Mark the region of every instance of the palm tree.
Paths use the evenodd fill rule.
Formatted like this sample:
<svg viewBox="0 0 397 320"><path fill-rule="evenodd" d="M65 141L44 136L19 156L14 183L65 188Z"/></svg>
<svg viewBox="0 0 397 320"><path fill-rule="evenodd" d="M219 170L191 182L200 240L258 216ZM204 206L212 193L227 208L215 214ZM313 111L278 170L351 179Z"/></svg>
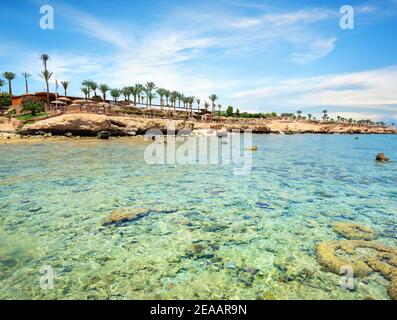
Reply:
<svg viewBox="0 0 397 320"><path fill-rule="evenodd" d="M47 108L51 107L50 106L49 101L49 81L53 74L54 73L47 71L49 70L45 70L41 72L42 73L38 75L42 78L43 78L46 84L47 94Z"/></svg>
<svg viewBox="0 0 397 320"><path fill-rule="evenodd" d="M298 116L298 119L302 118L301 117L302 111L298 110L297 112Z"/></svg>
<svg viewBox="0 0 397 320"><path fill-rule="evenodd" d="M146 102L146 106L148 107L149 100L151 102L150 96L153 100L153 96L152 93L156 88L155 84L152 82L147 82L145 86L144 92L145 91L147 97Z"/></svg>
<svg viewBox="0 0 397 320"><path fill-rule="evenodd" d="M328 111L327 110L323 110L322 113L324 114L323 117L324 123L327 118L329 116L327 115Z"/></svg>
<svg viewBox="0 0 397 320"><path fill-rule="evenodd" d="M148 92L147 95L147 102L145 103L149 104L150 109L152 106L152 100L156 98L156 94L153 92Z"/></svg>
<svg viewBox="0 0 397 320"><path fill-rule="evenodd" d="M126 101L129 100L130 95L131 95L130 91L128 87L123 87L121 90L122 95L124 96L124 100Z"/></svg>
<svg viewBox="0 0 397 320"><path fill-rule="evenodd" d="M308 114L308 116L309 122L311 120L312 116L312 114Z"/></svg>
<svg viewBox="0 0 397 320"><path fill-rule="evenodd" d="M117 102L117 100L120 96L121 95L121 91L118 89L111 89L110 91L110 95L114 98L114 102Z"/></svg>
<svg viewBox="0 0 397 320"><path fill-rule="evenodd" d="M211 99L212 105L212 112L214 115L215 111L215 105L216 99L217 101L219 97L215 94L213 94L209 96L210 101Z"/></svg>
<svg viewBox="0 0 397 320"><path fill-rule="evenodd" d="M16 74L11 72L4 72L2 75L4 78L8 80L9 90L9 95L12 96L12 83L11 85L12 80L14 80L16 76Z"/></svg>
<svg viewBox="0 0 397 320"><path fill-rule="evenodd" d="M171 95L171 91L167 90L165 92L166 102L167 108L169 104L169 99Z"/></svg>
<svg viewBox="0 0 397 320"><path fill-rule="evenodd" d="M144 86L141 84L136 84L135 86L135 90L134 90L136 95L138 98L138 103L141 103L141 95L144 90ZM134 104L136 104L135 102L137 101L134 101Z"/></svg>
<svg viewBox="0 0 397 320"><path fill-rule="evenodd" d="M97 82L91 81L90 85L90 89L94 91L94 97L98 96L96 95L96 91L98 88L98 84L96 83Z"/></svg>
<svg viewBox="0 0 397 320"><path fill-rule="evenodd" d="M32 77L30 76L32 75L26 72L25 72L21 74L23 75L21 76L23 76L25 80L25 84L26 94L28 94L28 78Z"/></svg>
<svg viewBox="0 0 397 320"><path fill-rule="evenodd" d="M43 62L44 70L48 76L47 63L50 59L51 60L50 56L47 54L41 54L39 57L39 59ZM47 81L46 84L46 89L47 103L47 107L51 106L50 105L49 90L49 86Z"/></svg>
<svg viewBox="0 0 397 320"><path fill-rule="evenodd" d="M41 54L39 57L40 60L42 60L45 72L47 69L47 62L52 59L50 57L48 54Z"/></svg>
<svg viewBox="0 0 397 320"><path fill-rule="evenodd" d="M183 106L186 110L187 112L188 110L188 106L189 98L184 96L183 94L182 97Z"/></svg>
<svg viewBox="0 0 397 320"><path fill-rule="evenodd" d="M159 94L160 99L160 103L161 109L163 109L163 105L164 103L163 98L165 95L167 90L163 88L159 88L157 91L158 96Z"/></svg>
<svg viewBox="0 0 397 320"><path fill-rule="evenodd" d="M200 98L197 98L195 99L198 106L198 110L197 108L198 112L200 110L200 106L201 100Z"/></svg>
<svg viewBox="0 0 397 320"><path fill-rule="evenodd" d="M87 100L89 93L89 89L88 88L84 86L85 87L81 87L81 90L85 96L86 101Z"/></svg>
<svg viewBox="0 0 397 320"><path fill-rule="evenodd" d="M204 105L206 112L207 112L210 105L208 102L209 101L205 101Z"/></svg>
<svg viewBox="0 0 397 320"><path fill-rule="evenodd" d="M5 81L1 79L0 80L0 94L1 92L1 88L5 85Z"/></svg>
<svg viewBox="0 0 397 320"><path fill-rule="evenodd" d="M219 116L221 116L221 111L222 105L220 104L218 104Z"/></svg>
<svg viewBox="0 0 397 320"><path fill-rule="evenodd" d="M183 101L184 97L184 95L178 92L177 91L178 106L178 108L182 107L179 105L181 105L181 101Z"/></svg>
<svg viewBox="0 0 397 320"><path fill-rule="evenodd" d="M103 98L104 103L106 99L106 95L109 90L110 92L110 87L106 84L100 84L99 87L100 93L101 91Z"/></svg>
<svg viewBox="0 0 397 320"><path fill-rule="evenodd" d="M87 88L88 92L88 96L87 94L88 99L90 99L90 94L92 87L92 86L94 82L91 80L86 80L82 81L82 86Z"/></svg>
<svg viewBox="0 0 397 320"><path fill-rule="evenodd" d="M172 103L174 108L174 112L176 109L176 102L178 98L179 94L177 91L172 91L170 97Z"/></svg>
<svg viewBox="0 0 397 320"><path fill-rule="evenodd" d="M61 84L64 90L64 94L66 98L67 95L67 90L70 83L70 81L61 81Z"/></svg>
<svg viewBox="0 0 397 320"><path fill-rule="evenodd" d="M195 98L196 97L192 96L188 98L189 102L190 108L190 113L193 114L193 103L195 102Z"/></svg>

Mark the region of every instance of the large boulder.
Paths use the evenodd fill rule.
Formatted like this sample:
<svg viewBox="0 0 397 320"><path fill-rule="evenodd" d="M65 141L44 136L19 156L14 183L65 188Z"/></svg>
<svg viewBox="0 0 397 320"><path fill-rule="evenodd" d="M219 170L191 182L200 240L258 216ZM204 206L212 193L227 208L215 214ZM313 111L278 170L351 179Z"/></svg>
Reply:
<svg viewBox="0 0 397 320"><path fill-rule="evenodd" d="M387 162L391 159L390 158L385 156L384 153L379 153L376 157L376 161L381 162Z"/></svg>

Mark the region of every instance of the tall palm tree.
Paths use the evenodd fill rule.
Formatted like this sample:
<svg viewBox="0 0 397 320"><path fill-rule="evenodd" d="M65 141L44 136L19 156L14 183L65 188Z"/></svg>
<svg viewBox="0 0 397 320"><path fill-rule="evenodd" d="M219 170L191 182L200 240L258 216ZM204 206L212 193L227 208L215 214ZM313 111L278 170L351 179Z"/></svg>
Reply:
<svg viewBox="0 0 397 320"><path fill-rule="evenodd" d="M0 94L1 92L1 88L5 85L5 81L1 79L0 80Z"/></svg>
<svg viewBox="0 0 397 320"><path fill-rule="evenodd" d="M189 100L190 114L193 114L193 103L195 102L195 98L196 97L192 96L187 100Z"/></svg>
<svg viewBox="0 0 397 320"><path fill-rule="evenodd" d="M147 98L147 102L145 103L149 104L150 109L152 106L152 100L156 98L156 94L153 92L148 92L147 95L146 100Z"/></svg>
<svg viewBox="0 0 397 320"><path fill-rule="evenodd" d="M179 94L177 91L172 91L170 96L172 104L173 104L174 110L175 112L176 108L176 104Z"/></svg>
<svg viewBox="0 0 397 320"><path fill-rule="evenodd" d="M113 98L115 103L116 101L117 103L117 99L120 97L121 93L121 90L117 89L112 89L110 90L110 94Z"/></svg>
<svg viewBox="0 0 397 320"><path fill-rule="evenodd" d="M88 92L88 96L87 94L88 99L90 99L90 95L93 83L95 83L91 80L85 80L83 81L82 82L82 86L87 88Z"/></svg>
<svg viewBox="0 0 397 320"><path fill-rule="evenodd" d="M298 119L302 118L301 117L302 111L298 110L297 112L298 116Z"/></svg>
<svg viewBox="0 0 397 320"><path fill-rule="evenodd" d="M44 54L44 53L40 55L39 58L43 63L44 69L44 70L48 75L47 62L51 60L50 56L48 54ZM47 105L48 109L50 105L49 90L49 86L47 81L46 83L46 91Z"/></svg>
<svg viewBox="0 0 397 320"><path fill-rule="evenodd" d="M50 57L48 54L41 54L39 57L39 59L43 62L44 70L47 70L47 62L52 59Z"/></svg>
<svg viewBox="0 0 397 320"><path fill-rule="evenodd" d="M124 87L120 90L122 94L124 97L124 99L125 101L129 100L130 95L131 95L130 91L128 87Z"/></svg>
<svg viewBox="0 0 397 320"><path fill-rule="evenodd" d="M211 100L212 104L212 112L214 115L215 111L215 103L217 99L218 101L219 97L215 94L213 94L208 97Z"/></svg>
<svg viewBox="0 0 397 320"><path fill-rule="evenodd" d="M89 89L87 87L83 86L82 88L81 86L81 90L85 96L86 101L87 100L89 93Z"/></svg>
<svg viewBox="0 0 397 320"><path fill-rule="evenodd" d="M204 105L206 112L207 112L210 105L208 102L209 101L205 101Z"/></svg>
<svg viewBox="0 0 397 320"><path fill-rule="evenodd" d="M144 86L141 84L136 84L135 87L135 93L138 98L138 103L141 103L141 95L144 90ZM134 102L135 104L135 101Z"/></svg>
<svg viewBox="0 0 397 320"><path fill-rule="evenodd" d="M103 98L104 103L106 99L106 95L109 90L110 92L110 87L106 84L100 84L99 87L100 93L101 91Z"/></svg>
<svg viewBox="0 0 397 320"><path fill-rule="evenodd" d="M5 72L1 75L7 80L8 80L9 90L9 95L12 96L12 80L14 80L16 76L16 74L11 72Z"/></svg>
<svg viewBox="0 0 397 320"><path fill-rule="evenodd" d="M90 83L90 89L93 90L94 94L94 98L95 97L97 96L96 91L98 88L98 84L96 82L92 81Z"/></svg>
<svg viewBox="0 0 397 320"><path fill-rule="evenodd" d="M23 72L22 75L24 77L25 81L25 87L26 93L27 95L29 91L28 88L28 78L32 77L30 76L32 75L26 72Z"/></svg>
<svg viewBox="0 0 397 320"><path fill-rule="evenodd" d="M169 99L171 95L171 91L167 90L165 90L166 104L167 108L169 104Z"/></svg>
<svg viewBox="0 0 397 320"><path fill-rule="evenodd" d="M136 86L131 86L129 87L130 89L131 96L132 94L134 99L133 102L134 100L134 105L136 105L137 92L136 91Z"/></svg>
<svg viewBox="0 0 397 320"><path fill-rule="evenodd" d="M47 96L47 108L51 107L50 106L49 99L49 81L53 74L53 73L47 70L45 70L41 72L42 73L38 75L42 78L43 78L46 84Z"/></svg>
<svg viewBox="0 0 397 320"><path fill-rule="evenodd" d="M329 116L327 115L328 111L327 110L323 110L322 113L325 115L323 117L324 123L327 118Z"/></svg>
<svg viewBox="0 0 397 320"><path fill-rule="evenodd" d="M198 106L197 108L198 112L200 111L200 107L201 99L200 98L196 98L196 102Z"/></svg>
<svg viewBox="0 0 397 320"><path fill-rule="evenodd" d="M312 114L308 114L308 116L309 122L311 120L312 116Z"/></svg>
<svg viewBox="0 0 397 320"><path fill-rule="evenodd" d="M61 81L61 84L64 90L64 94L66 98L67 95L67 90L70 83L70 81Z"/></svg>
<svg viewBox="0 0 397 320"><path fill-rule="evenodd" d="M187 109L186 110L186 112L188 112L189 102L189 97L187 97L183 96L182 99L183 104L183 108Z"/></svg>
<svg viewBox="0 0 397 320"><path fill-rule="evenodd" d="M183 103L184 97L184 95L180 93L177 93L178 104L178 108L182 107L181 106L181 100Z"/></svg>
<svg viewBox="0 0 397 320"><path fill-rule="evenodd" d="M164 105L163 97L164 97L167 90L163 88L159 88L158 90L157 88L157 94L159 95L160 99L160 104L162 110L163 108L163 103Z"/></svg>
<svg viewBox="0 0 397 320"><path fill-rule="evenodd" d="M148 104L151 99L149 98L152 97L152 93L156 88L155 84L152 82L147 82L145 86L145 90L144 90L146 94L147 98L146 101L146 105L148 108Z"/></svg>
<svg viewBox="0 0 397 320"><path fill-rule="evenodd" d="M223 105L219 104L218 105L219 116L221 116L221 110L222 106Z"/></svg>

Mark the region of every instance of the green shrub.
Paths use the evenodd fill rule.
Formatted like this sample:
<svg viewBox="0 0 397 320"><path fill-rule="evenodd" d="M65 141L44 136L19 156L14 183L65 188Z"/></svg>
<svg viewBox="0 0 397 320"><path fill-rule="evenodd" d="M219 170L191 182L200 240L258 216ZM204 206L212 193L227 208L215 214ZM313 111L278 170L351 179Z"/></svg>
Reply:
<svg viewBox="0 0 397 320"><path fill-rule="evenodd" d="M0 93L0 108L3 107L8 107L12 105L12 100L10 95L8 94Z"/></svg>
<svg viewBox="0 0 397 320"><path fill-rule="evenodd" d="M44 111L44 106L42 102L36 103L32 101L28 101L23 104L22 109L25 112L31 112L31 115L34 116L38 113Z"/></svg>

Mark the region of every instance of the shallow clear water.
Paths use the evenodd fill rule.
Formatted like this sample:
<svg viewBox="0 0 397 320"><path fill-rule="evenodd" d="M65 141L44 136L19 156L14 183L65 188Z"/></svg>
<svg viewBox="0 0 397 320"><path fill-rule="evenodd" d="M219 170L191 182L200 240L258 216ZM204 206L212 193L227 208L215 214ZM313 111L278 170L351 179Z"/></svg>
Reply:
<svg viewBox="0 0 397 320"><path fill-rule="evenodd" d="M356 141L353 136L337 135L298 135L292 136L256 135L253 139L259 150L253 154L253 171L247 176L233 175L233 165L148 165L142 160L147 143L123 139L113 139L109 141L83 140L0 145L0 298L57 299L362 299L389 299L387 292L388 281L376 273L362 279L354 291L339 288L340 277L323 269L317 262L316 244L340 238L329 225L335 221L354 221L373 228L380 234L377 241L393 247L397 246L397 136L362 136ZM158 210L141 219L120 225L102 226L102 222L115 208L144 207ZM40 269L50 265L56 273L53 289L43 290L40 286ZM378 152L383 152L396 161L378 165L373 159ZM259 201L267 205L256 206Z"/></svg>

